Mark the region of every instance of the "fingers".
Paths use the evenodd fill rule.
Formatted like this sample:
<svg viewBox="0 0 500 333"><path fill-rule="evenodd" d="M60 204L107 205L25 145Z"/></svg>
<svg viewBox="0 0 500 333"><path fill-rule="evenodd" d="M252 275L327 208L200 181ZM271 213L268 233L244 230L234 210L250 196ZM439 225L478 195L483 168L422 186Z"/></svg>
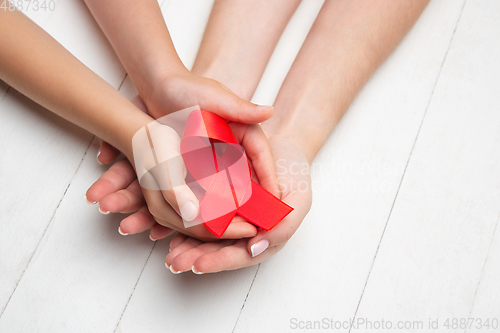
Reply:
<svg viewBox="0 0 500 333"><path fill-rule="evenodd" d="M177 255L173 259L169 257L171 271L186 271L191 270L195 273L199 274L200 270L199 272L194 265L195 261L202 256L208 253L215 251L232 244L236 241L234 240L223 240L223 241L203 243L197 246L194 246L189 249L185 250Z"/></svg>
<svg viewBox="0 0 500 333"><path fill-rule="evenodd" d="M180 233L177 233L173 238L170 243L170 251L174 248L181 244L189 237L184 234Z"/></svg>
<svg viewBox="0 0 500 333"><path fill-rule="evenodd" d="M188 237L179 245L175 248L171 250L169 254L166 257L166 265L171 269L172 273L179 273L179 271L176 271L171 268L172 263L174 258L179 254L183 252L193 248L203 243L201 241L191 237Z"/></svg>
<svg viewBox="0 0 500 333"><path fill-rule="evenodd" d="M204 273L214 273L227 270L233 270L258 264L270 257L279 251L284 246L279 246L271 248L262 256L253 258L249 254L246 249L247 245L247 240L238 240L233 244L212 252L207 253L201 256L195 261L193 265L196 271Z"/></svg>
<svg viewBox="0 0 500 333"><path fill-rule="evenodd" d="M247 248L248 253L253 257L261 256L264 253L275 247L284 245L291 238L298 228L307 214L311 205L311 196L298 192L292 192L284 201L295 209L272 229L269 231L260 230L257 236L248 241Z"/></svg>
<svg viewBox="0 0 500 333"><path fill-rule="evenodd" d="M133 214L122 220L119 229L119 233L123 235L127 235L139 233L151 229L149 238L153 241L167 237L176 231L175 230L158 224L153 217L149 212L146 206L143 207Z"/></svg>
<svg viewBox="0 0 500 333"><path fill-rule="evenodd" d="M144 198L141 192L140 187L137 180L134 180L127 188L108 195L103 198L99 201L100 210L106 212L111 212L130 213L136 211L142 207L145 203Z"/></svg>
<svg viewBox="0 0 500 333"><path fill-rule="evenodd" d="M249 125L234 122L229 124L239 142L243 147L254 168L255 172L260 184L276 197L280 198L280 192L276 174L275 165L270 145L268 140L259 124Z"/></svg>
<svg viewBox="0 0 500 333"><path fill-rule="evenodd" d="M212 79L212 84L208 86L211 90L204 86L204 94L206 97L201 99L200 106L228 120L245 123L254 124L262 122L270 118L274 111L274 107L254 104L239 97L220 83Z"/></svg>
<svg viewBox="0 0 500 333"><path fill-rule="evenodd" d="M96 203L106 196L128 187L135 178L135 173L129 162L125 160L121 160L116 163L108 170L88 189L86 194L87 200L91 203Z"/></svg>
<svg viewBox="0 0 500 333"><path fill-rule="evenodd" d="M135 134L133 140L134 160L141 186L149 190L157 189L161 190L164 198L185 221L191 221L195 219L199 211L199 206L198 199L189 187L185 183L186 170L184 162L180 153L180 138L177 132L169 126L164 125L159 122L152 122Z"/></svg>
<svg viewBox="0 0 500 333"><path fill-rule="evenodd" d="M116 160L116 158L120 155L120 151L106 142L102 140L100 140L100 147L97 154L97 160L99 164L109 164Z"/></svg>
<svg viewBox="0 0 500 333"><path fill-rule="evenodd" d="M120 224L119 230L120 234L125 235L140 233L147 230L152 228L156 223L153 217L149 212L146 206L144 206L133 214L122 220Z"/></svg>
<svg viewBox="0 0 500 333"><path fill-rule="evenodd" d="M151 229L150 235L150 239L154 241L165 238L169 236L175 232L175 230L161 225L157 223L156 222Z"/></svg>
<svg viewBox="0 0 500 333"><path fill-rule="evenodd" d="M243 218L236 216L229 225L225 232L221 237L221 239L233 239L250 238L256 236L258 232L257 228L253 225L247 222Z"/></svg>

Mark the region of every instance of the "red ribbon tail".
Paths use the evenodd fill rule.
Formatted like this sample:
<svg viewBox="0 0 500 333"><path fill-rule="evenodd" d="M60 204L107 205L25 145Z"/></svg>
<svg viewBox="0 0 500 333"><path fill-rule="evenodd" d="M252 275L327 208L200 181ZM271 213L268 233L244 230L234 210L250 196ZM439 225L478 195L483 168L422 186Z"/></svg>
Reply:
<svg viewBox="0 0 500 333"><path fill-rule="evenodd" d="M294 209L273 195L261 186L252 180L252 188L251 197L243 205L238 208L237 214L243 217L248 221L257 226L267 231L271 230L271 229L289 214Z"/></svg>
<svg viewBox="0 0 500 333"><path fill-rule="evenodd" d="M212 220L205 222L204 223L207 229L213 234L219 238L222 236L228 227L236 213L235 211L234 211L227 214Z"/></svg>

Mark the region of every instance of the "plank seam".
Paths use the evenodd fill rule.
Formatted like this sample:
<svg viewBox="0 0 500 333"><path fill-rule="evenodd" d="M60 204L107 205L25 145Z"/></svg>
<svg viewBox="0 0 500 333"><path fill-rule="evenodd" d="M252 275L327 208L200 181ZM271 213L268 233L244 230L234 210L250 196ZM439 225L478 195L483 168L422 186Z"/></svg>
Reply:
<svg viewBox="0 0 500 333"><path fill-rule="evenodd" d="M155 242L152 247L150 252L144 264L135 284L127 301L118 321L115 328L114 332L117 332L124 314L133 295L142 275L145 269L154 249L156 244L156 242Z"/></svg>
<svg viewBox="0 0 500 333"><path fill-rule="evenodd" d="M495 240L495 236L497 231L498 224L500 220L500 215L499 215L493 232L493 236L490 243L488 250L482 269L478 283L476 287L476 291L475 292L473 301L468 315L468 319L467 323L468 323L472 313L479 288L482 280L487 263L490 255L491 249L493 246ZM466 333L469 327L468 324L463 332Z"/></svg>
<svg viewBox="0 0 500 333"><path fill-rule="evenodd" d="M7 302L0 313L0 319L8 306L18 286L29 266L43 239L47 231L52 223L59 208L68 190L76 176L82 165L85 157L87 154L92 144L94 137L90 140L85 153L82 157L80 162L74 174L70 180L53 213L36 246L32 253L28 262L24 269L15 286L15 287L9 297Z"/></svg>
<svg viewBox="0 0 500 333"><path fill-rule="evenodd" d="M248 291L241 308L235 323L233 328L232 333L234 333L235 330L240 317L243 310L245 306L247 300L250 293L255 280L261 265L260 262L257 267L257 269L254 276Z"/></svg>
<svg viewBox="0 0 500 333"><path fill-rule="evenodd" d="M380 246L382 242L396 202L398 197L399 192L405 176L406 171L411 160L412 155L414 151L415 147L429 108L432 102L435 90L437 85L445 63L450 49L455 36L456 31L461 19L464 8L467 0L464 0L458 18L451 36L449 44L443 59L435 81L434 86L431 92L428 103L425 110L421 121L412 147L407 161L397 190L386 222L383 229L380 240L378 245L363 288L362 292L355 311L354 315L351 322L353 323L359 309L370 276L379 251ZM352 324L351 324L348 333L350 333L352 329Z"/></svg>

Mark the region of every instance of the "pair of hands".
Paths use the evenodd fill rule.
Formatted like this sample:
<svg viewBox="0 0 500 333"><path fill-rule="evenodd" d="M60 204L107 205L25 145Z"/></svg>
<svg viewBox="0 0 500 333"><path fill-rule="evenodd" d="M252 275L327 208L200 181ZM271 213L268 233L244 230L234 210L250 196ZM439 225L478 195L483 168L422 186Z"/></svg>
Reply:
<svg viewBox="0 0 500 333"><path fill-rule="evenodd" d="M202 224L185 229L179 214L179 206L171 198L168 193L141 189L132 165L126 160L119 160L93 184L87 192L87 200L92 203L99 202L101 212L133 213L121 222L119 230L121 234L133 234L142 232L150 229L150 239L155 240L167 237L176 231L180 231L170 242L170 252L166 258L166 265L175 273L191 270L197 273L204 273L235 269L260 263L280 250L294 233L309 210L311 203L311 187L308 162L303 153L289 136L264 133L258 124L271 116L273 111L271 107L257 106L240 98L217 81L200 77L189 72L159 81L148 94L143 94L144 103L138 96L132 101L138 108L156 118L195 105L212 112L230 121L230 126L237 138L245 149L252 167L252 177L273 194L296 209L270 231L258 230L254 226L237 215L220 240L216 238ZM107 143L103 142L98 157L100 163L112 163L120 153ZM275 164L279 170L277 177Z"/></svg>

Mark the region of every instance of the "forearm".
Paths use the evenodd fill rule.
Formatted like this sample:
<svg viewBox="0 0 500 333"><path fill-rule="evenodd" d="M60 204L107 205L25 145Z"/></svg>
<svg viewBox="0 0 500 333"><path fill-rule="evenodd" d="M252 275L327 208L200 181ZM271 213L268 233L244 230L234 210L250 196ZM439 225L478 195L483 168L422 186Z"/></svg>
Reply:
<svg viewBox="0 0 500 333"><path fill-rule="evenodd" d="M97 0L85 0L86 4L113 47L142 97L146 98L152 86L157 83L158 79L181 72L187 72L176 52L160 9L156 0L111 0L107 1Z"/></svg>
<svg viewBox="0 0 500 333"><path fill-rule="evenodd" d="M49 35L21 13L17 11L0 11L0 73L0 78L16 89L41 105L98 136L114 145L131 157L130 147L133 134L142 126L149 121L149 117L136 109L130 102L117 91L75 58Z"/></svg>
<svg viewBox="0 0 500 333"><path fill-rule="evenodd" d="M275 136L286 136L292 138L306 155L310 163L312 161L357 94L376 70L397 46L419 17L429 0L418 0L404 1L382 0L367 1L361 0L349 1L326 1L283 84L275 102L275 112L272 118L263 124L265 131Z"/></svg>
<svg viewBox="0 0 500 333"><path fill-rule="evenodd" d="M237 1L229 0L216 0L212 10L198 54L192 71L196 74L214 79L222 83L239 96L248 100L252 97L269 60L281 35L301 0L241 0Z"/></svg>

